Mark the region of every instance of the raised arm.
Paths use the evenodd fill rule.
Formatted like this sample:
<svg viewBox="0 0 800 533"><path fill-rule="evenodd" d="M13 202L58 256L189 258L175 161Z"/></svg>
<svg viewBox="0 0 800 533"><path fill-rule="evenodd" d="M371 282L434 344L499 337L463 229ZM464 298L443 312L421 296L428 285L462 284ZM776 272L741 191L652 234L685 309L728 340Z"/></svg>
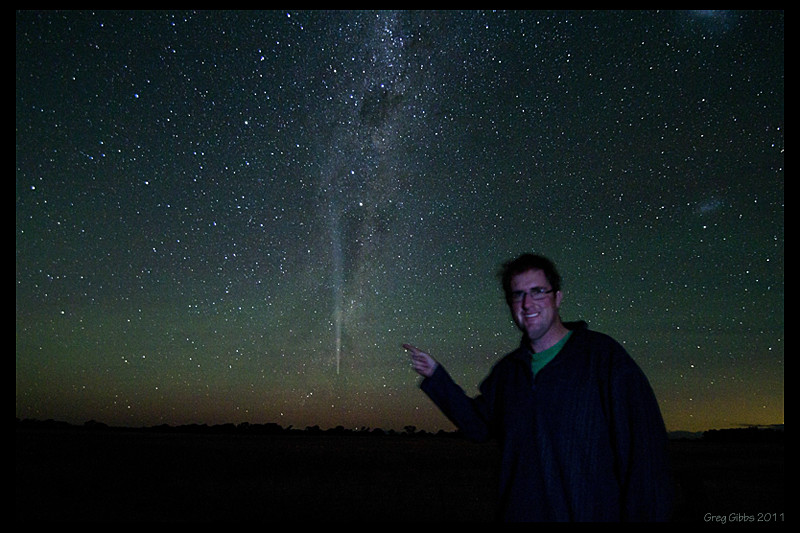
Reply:
<svg viewBox="0 0 800 533"><path fill-rule="evenodd" d="M471 398L455 383L443 367L427 353L409 344L403 344L404 348L409 351L414 370L425 378L419 386L439 408L445 416L469 438L478 441L483 441L489 439L489 430L487 412L490 408L480 394L478 398Z"/></svg>

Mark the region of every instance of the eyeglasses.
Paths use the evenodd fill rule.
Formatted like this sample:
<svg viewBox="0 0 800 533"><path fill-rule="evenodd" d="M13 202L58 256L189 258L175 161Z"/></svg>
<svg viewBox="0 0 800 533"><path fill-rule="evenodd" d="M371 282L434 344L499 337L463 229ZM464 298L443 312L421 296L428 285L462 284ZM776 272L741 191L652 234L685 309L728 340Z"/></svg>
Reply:
<svg viewBox="0 0 800 533"><path fill-rule="evenodd" d="M555 289L548 289L541 287L534 287L527 291L513 291L511 294L511 302L521 302L527 294L530 299L537 301L541 300L546 299L548 294L555 292Z"/></svg>

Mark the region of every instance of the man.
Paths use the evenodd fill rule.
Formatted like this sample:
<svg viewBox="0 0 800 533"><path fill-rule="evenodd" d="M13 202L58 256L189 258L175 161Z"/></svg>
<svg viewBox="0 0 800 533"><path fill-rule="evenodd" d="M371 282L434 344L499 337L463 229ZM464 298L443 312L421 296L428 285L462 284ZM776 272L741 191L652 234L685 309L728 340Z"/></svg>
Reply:
<svg viewBox="0 0 800 533"><path fill-rule="evenodd" d="M603 334L589 330L584 322L563 323L558 310L563 299L558 272L549 259L527 253L503 266L502 283L513 319L523 334L520 346L500 360L480 386L480 395L470 399L432 356L406 343L415 370L424 377L420 387L468 438L479 441L497 437L502 447L500 486L501 518L507 521L658 521L670 518L672 491L666 446L666 432L656 399L644 374L618 342Z"/></svg>

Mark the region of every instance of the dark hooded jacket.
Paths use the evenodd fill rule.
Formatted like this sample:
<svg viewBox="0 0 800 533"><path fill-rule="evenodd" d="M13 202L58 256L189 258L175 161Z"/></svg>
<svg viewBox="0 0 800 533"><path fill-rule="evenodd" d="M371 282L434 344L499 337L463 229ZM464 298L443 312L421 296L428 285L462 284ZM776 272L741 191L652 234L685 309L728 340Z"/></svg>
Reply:
<svg viewBox="0 0 800 533"><path fill-rule="evenodd" d="M500 500L500 518L506 521L661 521L669 519L673 493L666 447L666 431L656 399L645 375L622 347L609 336L589 330L584 322L565 324L573 333L556 357L534 376L531 367L531 353L524 338L520 347L500 360L480 386L480 394L475 399L467 396L440 364L432 376L422 381L421 388L469 439L480 441L496 438L501 445Z"/></svg>

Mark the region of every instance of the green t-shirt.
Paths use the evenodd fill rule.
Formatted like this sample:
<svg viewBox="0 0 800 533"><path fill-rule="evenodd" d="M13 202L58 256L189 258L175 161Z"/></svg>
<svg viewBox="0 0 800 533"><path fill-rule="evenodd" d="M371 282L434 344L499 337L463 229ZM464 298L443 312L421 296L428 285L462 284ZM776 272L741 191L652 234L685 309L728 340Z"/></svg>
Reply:
<svg viewBox="0 0 800 533"><path fill-rule="evenodd" d="M534 376L548 363L556 356L572 334L570 330L560 341L551 347L541 352L536 353L532 353L532 368Z"/></svg>

